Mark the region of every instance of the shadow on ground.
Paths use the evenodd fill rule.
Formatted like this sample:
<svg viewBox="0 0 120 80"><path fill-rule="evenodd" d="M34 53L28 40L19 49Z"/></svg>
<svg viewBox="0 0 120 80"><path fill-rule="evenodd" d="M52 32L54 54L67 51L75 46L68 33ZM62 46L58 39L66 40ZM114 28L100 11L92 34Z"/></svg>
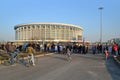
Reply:
<svg viewBox="0 0 120 80"><path fill-rule="evenodd" d="M113 56L110 56L107 62L106 63L106 67L110 74L112 78L112 80L120 80L120 65L114 60Z"/></svg>

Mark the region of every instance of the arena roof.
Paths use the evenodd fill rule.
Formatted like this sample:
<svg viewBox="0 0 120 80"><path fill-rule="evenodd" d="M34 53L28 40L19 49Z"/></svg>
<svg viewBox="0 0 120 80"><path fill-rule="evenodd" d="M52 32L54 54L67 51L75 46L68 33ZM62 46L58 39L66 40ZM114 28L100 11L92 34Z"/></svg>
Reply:
<svg viewBox="0 0 120 80"><path fill-rule="evenodd" d="M70 26L72 26L80 28L83 30L84 29L80 26L71 24L60 23L48 22L33 22L29 23L25 23L16 25L14 28L15 29L22 26L31 25L44 24L57 25Z"/></svg>

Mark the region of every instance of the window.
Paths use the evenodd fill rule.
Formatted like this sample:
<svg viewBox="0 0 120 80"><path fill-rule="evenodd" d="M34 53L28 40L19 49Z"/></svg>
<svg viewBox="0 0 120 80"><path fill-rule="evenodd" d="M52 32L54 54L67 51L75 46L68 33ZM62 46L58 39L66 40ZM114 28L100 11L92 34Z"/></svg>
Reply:
<svg viewBox="0 0 120 80"><path fill-rule="evenodd" d="M28 26L28 29L30 29L30 26Z"/></svg>
<svg viewBox="0 0 120 80"><path fill-rule="evenodd" d="M26 27L23 28L26 29Z"/></svg>

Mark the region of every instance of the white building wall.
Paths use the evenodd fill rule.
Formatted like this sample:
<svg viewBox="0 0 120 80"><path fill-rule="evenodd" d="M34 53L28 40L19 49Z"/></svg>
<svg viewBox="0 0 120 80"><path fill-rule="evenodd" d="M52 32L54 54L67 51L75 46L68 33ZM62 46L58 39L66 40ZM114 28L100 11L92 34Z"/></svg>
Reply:
<svg viewBox="0 0 120 80"><path fill-rule="evenodd" d="M35 39L39 40L37 39L43 40L41 39L48 40L48 39L52 40L50 39L54 40L52 39L57 40L73 40L71 39L76 38L77 41L78 37L79 34L79 36L81 35L82 37L82 29L77 28L79 27L75 27L72 25L73 26L69 25L55 24L53 24L49 26L49 24L45 25L47 24L37 24L38 25L34 24L36 25L31 24L27 24L24 26L23 24L21 28L21 25L18 26L15 32L15 39L18 40L28 40ZM50 32L49 37L46 36L48 36L48 32L45 31L48 31L48 27L47 26L51 27L49 28ZM39 27L37 26L39 25ZM44 29L43 27L44 25ZM27 28L24 28L25 27Z"/></svg>

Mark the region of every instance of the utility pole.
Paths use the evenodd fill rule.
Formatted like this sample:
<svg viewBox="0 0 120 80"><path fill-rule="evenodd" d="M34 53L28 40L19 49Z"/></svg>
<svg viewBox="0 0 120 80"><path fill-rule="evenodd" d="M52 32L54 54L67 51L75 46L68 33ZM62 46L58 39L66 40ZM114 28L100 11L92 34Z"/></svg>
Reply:
<svg viewBox="0 0 120 80"><path fill-rule="evenodd" d="M100 43L102 43L102 10L105 8L102 7L97 8L100 10Z"/></svg>

